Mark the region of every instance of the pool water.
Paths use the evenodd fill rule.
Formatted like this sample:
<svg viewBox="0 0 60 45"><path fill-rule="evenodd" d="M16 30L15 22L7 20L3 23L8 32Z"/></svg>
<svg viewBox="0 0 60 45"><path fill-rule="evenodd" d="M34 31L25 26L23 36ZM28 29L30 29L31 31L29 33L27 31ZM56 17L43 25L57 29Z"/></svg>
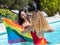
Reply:
<svg viewBox="0 0 60 45"><path fill-rule="evenodd" d="M55 23L49 24L53 27L54 31L49 33L45 33L45 37L48 41L49 42L52 44L60 44L60 22Z"/></svg>
<svg viewBox="0 0 60 45"><path fill-rule="evenodd" d="M45 33L44 33L46 40L51 44L46 44L49 45L58 45L56 44L60 45L60 22L57 22L49 24L53 27L54 31L53 32ZM20 43L8 44L8 42L7 33L3 34L4 35L0 34L0 45L34 45L33 42L25 42L21 43L20 41Z"/></svg>

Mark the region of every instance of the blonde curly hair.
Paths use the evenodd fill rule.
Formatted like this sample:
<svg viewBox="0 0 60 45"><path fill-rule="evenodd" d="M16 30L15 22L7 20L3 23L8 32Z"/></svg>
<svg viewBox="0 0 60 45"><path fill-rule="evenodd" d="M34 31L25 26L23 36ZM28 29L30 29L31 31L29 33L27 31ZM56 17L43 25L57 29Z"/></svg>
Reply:
<svg viewBox="0 0 60 45"><path fill-rule="evenodd" d="M35 11L37 12L33 11L33 14L31 19L32 25L34 29L38 34L42 32L43 31L47 31L45 32L51 31L52 31L52 30L48 23L46 19L42 13L41 11Z"/></svg>

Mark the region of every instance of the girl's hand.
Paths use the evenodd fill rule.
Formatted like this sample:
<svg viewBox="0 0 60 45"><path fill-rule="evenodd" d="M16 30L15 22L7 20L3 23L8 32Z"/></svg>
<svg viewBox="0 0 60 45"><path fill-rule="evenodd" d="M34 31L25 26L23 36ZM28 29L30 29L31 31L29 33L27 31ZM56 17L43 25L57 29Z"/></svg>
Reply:
<svg viewBox="0 0 60 45"><path fill-rule="evenodd" d="M31 26L32 24L27 21L26 20L23 24L22 23L23 27Z"/></svg>

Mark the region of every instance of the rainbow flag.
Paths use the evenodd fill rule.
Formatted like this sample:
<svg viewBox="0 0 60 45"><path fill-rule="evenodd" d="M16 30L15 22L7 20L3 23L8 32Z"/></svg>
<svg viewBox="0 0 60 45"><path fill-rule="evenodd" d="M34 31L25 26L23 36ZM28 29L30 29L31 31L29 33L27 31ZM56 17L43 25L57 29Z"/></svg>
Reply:
<svg viewBox="0 0 60 45"><path fill-rule="evenodd" d="M21 33L24 28L22 28L24 27L16 23L11 20L6 18L2 18L2 19L5 24L8 36L8 42L9 44L22 42L27 41L28 42L32 42L33 40L30 32L25 33L23 34Z"/></svg>

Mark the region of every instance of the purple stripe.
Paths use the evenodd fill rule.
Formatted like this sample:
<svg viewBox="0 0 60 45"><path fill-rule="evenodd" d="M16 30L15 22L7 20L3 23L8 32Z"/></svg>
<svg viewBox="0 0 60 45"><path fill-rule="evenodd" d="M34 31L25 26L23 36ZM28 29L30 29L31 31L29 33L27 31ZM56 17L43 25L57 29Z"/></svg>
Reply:
<svg viewBox="0 0 60 45"><path fill-rule="evenodd" d="M21 39L18 39L14 40L8 40L9 45L10 44L14 43L25 42L25 40Z"/></svg>

